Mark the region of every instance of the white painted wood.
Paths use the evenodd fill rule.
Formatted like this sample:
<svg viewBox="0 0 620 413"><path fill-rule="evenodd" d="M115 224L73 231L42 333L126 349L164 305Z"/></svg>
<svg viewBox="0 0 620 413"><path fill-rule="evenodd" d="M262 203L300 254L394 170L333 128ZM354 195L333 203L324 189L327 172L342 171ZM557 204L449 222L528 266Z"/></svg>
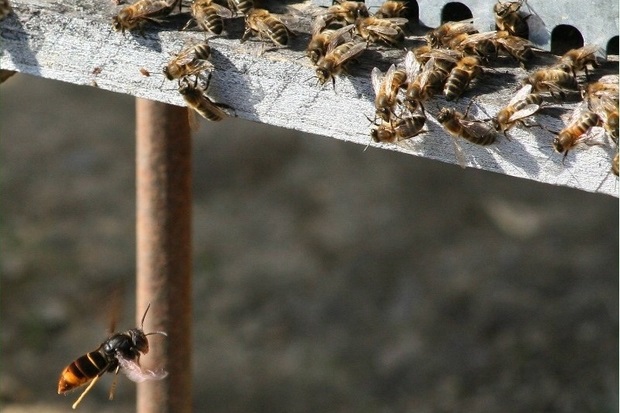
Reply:
<svg viewBox="0 0 620 413"><path fill-rule="evenodd" d="M212 61L216 68L209 92L213 99L233 107L237 116L254 121L397 151L456 164L453 140L445 133L432 116L443 106L453 105L439 97L428 103L428 132L396 145L373 143L369 136L370 126L366 116L374 117L374 97L368 73L375 64L385 71L390 63L402 60L404 51L367 51L349 77L337 78L335 92L330 85L318 86L312 65L303 52L308 39L310 16L315 7L307 2L291 5L299 19L294 28L299 32L290 48L262 51L266 48L258 41L239 42L244 23L239 19L229 22L228 36L209 39L213 50ZM48 1L19 0L13 3L14 13L0 23L0 68L108 90L177 105L184 105L174 83L166 80L160 71L172 55L189 41L205 39L202 32L179 32L187 20L187 15L176 16L163 27L147 26L146 35L113 32L110 19L120 7L110 2L66 1L61 4ZM481 147L460 141L468 166L547 183L618 196L618 179L609 173L613 150L610 145L582 146L571 151L565 161L550 147L554 135L539 128L515 129L510 141L502 137L491 147ZM481 118L492 117L509 99L526 72L516 67L502 67L488 72L474 91L478 104L472 113ZM557 131L563 126L556 116L571 109L575 104L566 104L551 110L553 116L538 116L537 121ZM465 97L456 106L463 110L470 98ZM409 46L422 44L413 37L407 40ZM147 77L140 72L142 67L152 74ZM53 97L50 97L50 110L53 110Z"/></svg>

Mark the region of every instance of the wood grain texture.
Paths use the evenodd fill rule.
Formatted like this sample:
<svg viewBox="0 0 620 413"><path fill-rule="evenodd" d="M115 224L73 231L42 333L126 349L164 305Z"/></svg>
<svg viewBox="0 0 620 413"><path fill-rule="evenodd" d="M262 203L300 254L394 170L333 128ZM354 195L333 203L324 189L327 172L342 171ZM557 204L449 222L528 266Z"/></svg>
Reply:
<svg viewBox="0 0 620 413"><path fill-rule="evenodd" d="M371 141L369 118L374 115L374 95L370 81L370 71L374 65L385 71L390 64L402 61L405 52L398 50L380 50L374 47L366 51L349 76L337 78L335 91L330 85L318 86L312 63L304 56L312 13L317 9L309 2L289 4L287 12L296 16L297 21L293 26L298 33L288 48L271 49L257 41L239 42L243 29L243 19L228 20L226 36L208 39L213 49L212 59L215 69L209 93L214 100L232 106L237 117L361 144L374 146L456 164L454 140L445 133L434 117L441 107L454 105L438 97L427 104L427 132L398 144L377 144ZM147 25L144 36L132 33L121 34L112 30L111 19L120 8L111 2L69 1L62 3L20 0L13 3L14 12L0 23L0 68L131 95L177 105L185 105L174 82L166 80L161 71L171 56L189 42L203 40L206 34L196 31L180 31L190 16L186 13L171 16L162 26ZM497 143L488 147L480 147L461 140L459 144L465 156L467 166L541 182L618 196L618 180L609 172L614 150L611 145L579 145L564 159L552 149L553 133L540 128L514 128L510 140L501 136ZM483 78L455 106L463 111L472 97L477 100L470 113L479 118L487 118L496 114L510 99L526 72L507 60L505 64L487 70ZM551 130L560 130L563 124L559 117L574 108L575 103L552 105L535 119ZM598 74L618 73L617 60L606 65ZM416 46L422 44L419 36L409 36L405 46ZM53 97L50 97L50 110L53 110ZM145 68L151 76L140 73Z"/></svg>

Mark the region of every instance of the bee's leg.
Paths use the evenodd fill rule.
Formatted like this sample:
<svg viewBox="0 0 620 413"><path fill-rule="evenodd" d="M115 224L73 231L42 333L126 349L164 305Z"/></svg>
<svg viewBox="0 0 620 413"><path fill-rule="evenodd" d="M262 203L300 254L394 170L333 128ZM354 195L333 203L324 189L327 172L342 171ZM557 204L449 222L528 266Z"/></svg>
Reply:
<svg viewBox="0 0 620 413"><path fill-rule="evenodd" d="M110 388L109 396L109 400L113 400L116 386L118 375L119 370L120 372L120 366L117 366L114 373L114 378Z"/></svg>
<svg viewBox="0 0 620 413"><path fill-rule="evenodd" d="M473 104L475 99L473 97L469 102L466 108L466 110L464 116L465 117L467 117L468 114L472 104Z"/></svg>
<svg viewBox="0 0 620 413"><path fill-rule="evenodd" d="M81 401L94 385L98 380L100 377L100 375L99 375L95 377L84 391L79 397L76 401L72 406L72 409L76 409L79 404Z"/></svg>
<svg viewBox="0 0 620 413"><path fill-rule="evenodd" d="M183 28L180 30L183 31L187 30L194 21L194 17L190 18Z"/></svg>
<svg viewBox="0 0 620 413"><path fill-rule="evenodd" d="M252 29L248 27L249 28L246 28L243 35L240 40L240 43L244 43L249 37L252 33Z"/></svg>

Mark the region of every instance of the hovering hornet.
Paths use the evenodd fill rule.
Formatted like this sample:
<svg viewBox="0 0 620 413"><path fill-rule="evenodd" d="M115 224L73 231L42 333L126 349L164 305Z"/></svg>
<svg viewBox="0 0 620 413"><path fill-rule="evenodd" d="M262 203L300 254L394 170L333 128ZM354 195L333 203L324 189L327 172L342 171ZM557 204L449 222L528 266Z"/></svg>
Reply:
<svg viewBox="0 0 620 413"><path fill-rule="evenodd" d="M168 375L164 370L152 371L141 367L139 363L141 354L148 354L149 348L148 335L159 335L168 336L165 332L157 331L144 334L143 327L144 321L150 306L150 304L145 311L139 328L133 328L121 333L116 333L107 338L97 349L78 358L70 364L62 372L58 384L58 394L62 394L91 382L72 406L74 410L88 392L103 374L110 372L117 374L121 370L131 381L140 382L148 380L161 380ZM114 390L114 384L110 392L110 399L112 399Z"/></svg>

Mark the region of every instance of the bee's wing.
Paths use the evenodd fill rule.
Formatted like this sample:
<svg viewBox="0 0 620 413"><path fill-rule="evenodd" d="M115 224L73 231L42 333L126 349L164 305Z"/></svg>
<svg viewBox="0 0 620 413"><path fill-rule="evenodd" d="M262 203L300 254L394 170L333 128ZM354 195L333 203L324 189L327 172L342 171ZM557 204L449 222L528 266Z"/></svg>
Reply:
<svg viewBox="0 0 620 413"><path fill-rule="evenodd" d="M383 75L380 69L374 67L371 72L371 79L375 95L379 95L380 93L382 83Z"/></svg>
<svg viewBox="0 0 620 413"><path fill-rule="evenodd" d="M520 88L517 92L511 99L508 105L509 106L513 105L520 101L524 100L530 93L532 88L532 84L527 84Z"/></svg>
<svg viewBox="0 0 620 413"><path fill-rule="evenodd" d="M463 128L467 129L474 137L479 138L485 138L491 134L496 136L496 131L492 124L482 121L477 120L461 119L460 122Z"/></svg>
<svg viewBox="0 0 620 413"><path fill-rule="evenodd" d="M383 92L387 94L391 94L392 92L392 86L394 78L394 76L396 72L396 67L393 63L389 68L384 77L382 82Z"/></svg>
<svg viewBox="0 0 620 413"><path fill-rule="evenodd" d="M366 27L366 29L372 32L389 36L392 35L398 35L399 31L397 30L396 26L384 25L370 25Z"/></svg>
<svg viewBox="0 0 620 413"><path fill-rule="evenodd" d="M327 27L328 23L325 15L318 15L313 21L311 27L311 35L315 35L323 31L324 28Z"/></svg>
<svg viewBox="0 0 620 413"><path fill-rule="evenodd" d="M456 63L462 56L462 53L458 51L450 49L432 49L427 53L423 53L422 57L434 58L437 60L442 60L451 61Z"/></svg>
<svg viewBox="0 0 620 413"><path fill-rule="evenodd" d="M168 374L165 370L162 369L155 371L143 368L136 362L130 359L125 358L117 354L116 357L123 372L129 379L133 381L138 383L143 382L149 380L161 380L165 378Z"/></svg>
<svg viewBox="0 0 620 413"><path fill-rule="evenodd" d="M347 61L354 58L364 51L366 48L366 43L360 42L351 47L347 52L343 53L337 61L337 65L341 65Z"/></svg>
<svg viewBox="0 0 620 413"><path fill-rule="evenodd" d="M160 14L167 14L174 6L177 2L173 2L172 6L164 0L146 1L142 0L134 4L135 10L136 11L134 17L156 17Z"/></svg>
<svg viewBox="0 0 620 413"><path fill-rule="evenodd" d="M183 50L182 52L172 58L172 61L181 66L188 64L194 61L196 57L194 52L192 51L194 50Z"/></svg>
<svg viewBox="0 0 620 413"><path fill-rule="evenodd" d="M560 117L566 125L572 124L580 119L583 114L590 111L590 110L586 101L581 101L571 112L561 115Z"/></svg>
<svg viewBox="0 0 620 413"><path fill-rule="evenodd" d="M461 146L460 145L460 144L455 136L450 135L452 141L456 159L460 167L464 169L466 168L466 159Z"/></svg>
<svg viewBox="0 0 620 413"><path fill-rule="evenodd" d="M470 44L475 44L482 41L494 39L496 38L496 31L490 31L488 32L476 33L468 35L458 46L462 46Z"/></svg>
<svg viewBox="0 0 620 413"><path fill-rule="evenodd" d="M382 20L386 20L398 26L400 26L408 24L409 20L407 18L397 17L392 17L388 18L382 18Z"/></svg>
<svg viewBox="0 0 620 413"><path fill-rule="evenodd" d="M580 51L578 55L578 59L582 59L590 55L594 55L596 56L600 54L601 54L602 49L597 45L587 45L580 48Z"/></svg>
<svg viewBox="0 0 620 413"><path fill-rule="evenodd" d="M425 64L424 68L419 74L419 79L420 87L422 88L428 83L430 79L430 74L434 72L433 71L435 64L435 58L430 58L426 64Z"/></svg>
<svg viewBox="0 0 620 413"><path fill-rule="evenodd" d="M413 51L408 51L405 57L405 69L407 76L408 83L412 81L420 70L420 64L417 60Z"/></svg>
<svg viewBox="0 0 620 413"><path fill-rule="evenodd" d="M218 4L214 2L211 2L210 5L212 7L216 10L216 12L220 17L227 18L233 18L235 15L232 10L228 8Z"/></svg>
<svg viewBox="0 0 620 413"><path fill-rule="evenodd" d="M344 36L346 33L350 33L355 29L355 25L354 24L350 24L345 26L344 26L334 31L333 35L332 33L330 40L331 39L339 40L342 43L346 42L345 41Z"/></svg>
<svg viewBox="0 0 620 413"><path fill-rule="evenodd" d="M509 122L513 122L517 120L525 118L532 115L537 112L540 108L540 106L536 104L529 104L512 114L509 119Z"/></svg>

